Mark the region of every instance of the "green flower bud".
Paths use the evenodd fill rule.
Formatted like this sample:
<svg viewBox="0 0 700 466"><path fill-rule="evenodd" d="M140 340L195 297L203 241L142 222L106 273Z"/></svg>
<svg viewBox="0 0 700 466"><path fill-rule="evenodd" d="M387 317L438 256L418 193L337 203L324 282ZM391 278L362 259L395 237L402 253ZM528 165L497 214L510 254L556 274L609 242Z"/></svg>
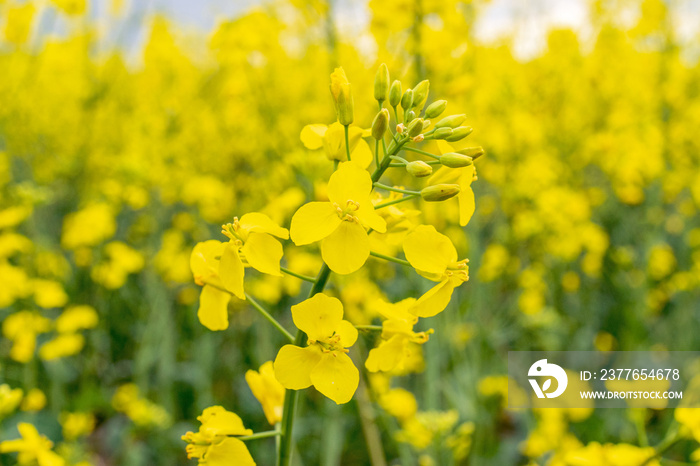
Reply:
<svg viewBox="0 0 700 466"><path fill-rule="evenodd" d="M423 161L413 161L406 165L406 169L408 173L415 177L424 177L428 176L432 174L432 167Z"/></svg>
<svg viewBox="0 0 700 466"><path fill-rule="evenodd" d="M336 68L331 75L331 81L330 88L335 104L338 120L342 125L349 126L354 120L353 101L351 89L351 85L348 81L346 76L342 68Z"/></svg>
<svg viewBox="0 0 700 466"><path fill-rule="evenodd" d="M413 89L413 100L412 107L417 108L419 113L421 111L427 99L429 91L429 80L424 80L417 84Z"/></svg>
<svg viewBox="0 0 700 466"><path fill-rule="evenodd" d="M425 118L435 118L442 114L445 110L447 105L447 100L439 100L434 102L428 106L425 112Z"/></svg>
<svg viewBox="0 0 700 466"><path fill-rule="evenodd" d="M389 95L389 102L392 107L396 107L400 103L402 94L402 90L401 81L395 80L392 84L390 88Z"/></svg>
<svg viewBox="0 0 700 466"><path fill-rule="evenodd" d="M430 126L431 125L431 121L426 119L426 120L423 121L423 131L427 130Z"/></svg>
<svg viewBox="0 0 700 466"><path fill-rule="evenodd" d="M382 110L378 112L373 121L371 133L373 137L377 140L381 140L383 137L388 127L389 121L389 113L387 109L383 108Z"/></svg>
<svg viewBox="0 0 700 466"><path fill-rule="evenodd" d="M347 84L345 89L340 95L338 101L338 120L342 125L347 126L353 123L354 119L354 106L353 97L351 91L351 85Z"/></svg>
<svg viewBox="0 0 700 466"><path fill-rule="evenodd" d="M461 154L468 156L472 158L472 160L475 160L485 154L483 147L479 146L475 146L477 147L472 147L459 150L458 153Z"/></svg>
<svg viewBox="0 0 700 466"><path fill-rule="evenodd" d="M460 127L454 128L452 134L445 139L449 142L453 142L458 141L466 137L473 132L473 128L468 126L458 126Z"/></svg>
<svg viewBox="0 0 700 466"><path fill-rule="evenodd" d="M439 184L437 185L429 186L421 190L421 196L425 201L432 202L437 202L449 199L460 193L460 186L456 184Z"/></svg>
<svg viewBox="0 0 700 466"><path fill-rule="evenodd" d="M433 136L434 139L444 139L452 134L452 129L448 127L441 127L443 128L438 128L434 131Z"/></svg>
<svg viewBox="0 0 700 466"><path fill-rule="evenodd" d="M440 120L435 126L437 128L445 127L454 128L458 127L466 118L467 115L461 114L459 115L454 115L446 117Z"/></svg>
<svg viewBox="0 0 700 466"><path fill-rule="evenodd" d="M406 113L406 115L405 117L407 122L409 122L413 121L416 117L416 115L414 111L410 110Z"/></svg>
<svg viewBox="0 0 700 466"><path fill-rule="evenodd" d="M410 109L412 105L413 101L413 93L412 89L408 89L403 95L402 99L401 100L401 107L406 111Z"/></svg>
<svg viewBox="0 0 700 466"><path fill-rule="evenodd" d="M387 99L389 91L389 84L390 80L389 71L386 64L382 63L376 73L374 83L374 96L375 100L379 101L380 103Z"/></svg>
<svg viewBox="0 0 700 466"><path fill-rule="evenodd" d="M452 168L460 168L468 166L473 164L473 159L469 156L458 153L446 153L440 157L440 161L442 165Z"/></svg>
<svg viewBox="0 0 700 466"><path fill-rule="evenodd" d="M422 132L423 126L423 119L419 118L417 118L412 120L409 124L408 129L408 133L409 137L414 137L418 135Z"/></svg>

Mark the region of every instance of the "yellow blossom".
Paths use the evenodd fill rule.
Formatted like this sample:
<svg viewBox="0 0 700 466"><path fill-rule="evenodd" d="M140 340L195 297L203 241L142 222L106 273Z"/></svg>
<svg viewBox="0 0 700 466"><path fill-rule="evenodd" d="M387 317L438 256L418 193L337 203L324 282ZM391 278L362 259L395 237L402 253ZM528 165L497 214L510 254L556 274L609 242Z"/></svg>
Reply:
<svg viewBox="0 0 700 466"><path fill-rule="evenodd" d="M456 249L448 237L437 232L433 226L420 225L404 239L403 247L406 258L419 274L431 280L441 282L419 298L410 311L420 317L431 317L444 310L451 298L454 289L469 279L468 272L467 259L459 261Z"/></svg>
<svg viewBox="0 0 700 466"><path fill-rule="evenodd" d="M253 431L245 428L240 417L220 406L214 406L205 409L198 419L201 423L198 433L188 432L181 438L188 443L186 449L188 458L197 458L200 464L205 464L209 466L227 466L231 465L252 466L256 464L244 443L234 436L242 436L251 435Z"/></svg>
<svg viewBox="0 0 700 466"><path fill-rule="evenodd" d="M245 379L253 394L261 404L266 417L270 424L274 425L282 420L282 415L285 391L284 388L275 377L274 373L273 362L269 360L261 366L259 372L252 370L248 370L245 375Z"/></svg>
<svg viewBox="0 0 700 466"><path fill-rule="evenodd" d="M379 313L387 319L382 322L382 340L377 348L370 350L365 366L370 372L399 370L403 368L404 360L411 357L412 354L408 347L412 343L422 344L427 342L432 330L417 333L413 331L413 327L418 321L418 317L410 312L417 301L413 298L409 298L395 304L379 301L375 307Z"/></svg>
<svg viewBox="0 0 700 466"><path fill-rule="evenodd" d="M22 401L23 391L21 388L12 389L8 384L2 384L0 387L0 419L16 410Z"/></svg>
<svg viewBox="0 0 700 466"><path fill-rule="evenodd" d="M0 442L0 453L18 452L17 460L19 465L27 465L38 464L38 466L64 466L65 462L61 457L51 450L53 443L44 436L39 434L36 428L32 424L26 423L19 423L17 427L21 437L20 439L12 440L7 440Z"/></svg>
<svg viewBox="0 0 700 466"><path fill-rule="evenodd" d="M323 148L328 159L343 162L347 161L347 153L345 141L344 128L341 124L336 122L328 126L321 124L314 124L305 126L301 132L300 138L305 147L311 150L315 150ZM351 156L351 160L359 164L363 168L367 168L372 162L372 152L367 142L363 140L364 133L363 129L357 126L349 126L348 138Z"/></svg>
<svg viewBox="0 0 700 466"><path fill-rule="evenodd" d="M285 345L280 349L274 363L275 376L285 388L297 390L314 385L317 390L338 404L349 402L359 383L359 372L347 354L347 348L354 344L358 336L356 328L349 322L343 319L343 306L339 300L320 293L291 308L293 320L296 326L308 335L308 346L303 348L293 345Z"/></svg>
<svg viewBox="0 0 700 466"><path fill-rule="evenodd" d="M29 390L22 401L21 408L23 411L34 412L42 410L46 405L47 400L45 395L43 391L37 388L32 388L34 389Z"/></svg>
<svg viewBox="0 0 700 466"><path fill-rule="evenodd" d="M60 333L72 333L80 330L94 328L98 323L98 315L96 310L92 307L88 305L77 305L66 308L55 321L56 330Z"/></svg>
<svg viewBox="0 0 700 466"><path fill-rule="evenodd" d="M321 251L323 259L334 272L341 274L348 274L360 269L369 256L369 241L366 229L371 228L382 233L386 231L386 221L375 212L370 196L372 189L372 181L369 173L354 162L345 162L331 175L328 185L329 202L311 202L304 205L294 214L291 224L291 238L297 246L305 245L321 240Z"/></svg>
<svg viewBox="0 0 700 466"><path fill-rule="evenodd" d="M77 412L73 413L69 412L63 412L60 417L59 420L62 427L63 436L66 440L71 441L83 436L89 435L94 429L96 421L94 415L90 413L83 413Z"/></svg>

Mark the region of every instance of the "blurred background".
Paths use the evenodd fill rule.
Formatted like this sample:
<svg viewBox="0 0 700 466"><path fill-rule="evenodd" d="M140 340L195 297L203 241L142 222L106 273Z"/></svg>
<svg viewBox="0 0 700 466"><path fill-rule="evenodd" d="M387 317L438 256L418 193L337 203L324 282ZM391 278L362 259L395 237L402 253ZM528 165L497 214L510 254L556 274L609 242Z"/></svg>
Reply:
<svg viewBox="0 0 700 466"><path fill-rule="evenodd" d="M0 441L18 438L17 424L27 421L54 442L53 449L70 465L188 465L180 435L197 428L196 416L216 403L238 413L255 432L270 429L242 374L273 358L283 341L241 300L231 303L229 330L211 333L196 318L199 293L188 264L194 243L220 237L220 225L246 212L261 211L285 226L298 206L322 193L332 165L321 152L305 149L298 135L307 123L331 124L335 117L327 82L334 67L343 66L354 89L356 124L369 128L375 111L372 88L376 67L383 61L406 88L429 78L430 100L447 99L449 113L466 113L475 131L464 145L482 145L487 153L477 163L476 213L465 229L457 226L455 202L424 213L470 260L471 280L458 289L448 309L428 322L435 331L411 373L370 380L380 438L390 465L564 465L560 451L592 442L656 446L676 425L673 410L554 410L514 412L504 409L508 350L700 350L700 66L700 0L463 1L459 0L276 0L272 1L0 0ZM369 464L355 402L340 407L309 389L300 409L296 457L300 464ZM413 271L373 260L361 272L335 280L330 292L340 297L354 323L376 323L375 297L396 301L429 288ZM291 329L289 310L309 289L294 278L253 275L249 290ZM313 248L296 248L289 241L284 252L291 269L314 276L321 262ZM686 438L664 455L676 464L688 464L698 443ZM272 439L248 443L260 465L273 464ZM0 454L0 465L17 464L16 454Z"/></svg>

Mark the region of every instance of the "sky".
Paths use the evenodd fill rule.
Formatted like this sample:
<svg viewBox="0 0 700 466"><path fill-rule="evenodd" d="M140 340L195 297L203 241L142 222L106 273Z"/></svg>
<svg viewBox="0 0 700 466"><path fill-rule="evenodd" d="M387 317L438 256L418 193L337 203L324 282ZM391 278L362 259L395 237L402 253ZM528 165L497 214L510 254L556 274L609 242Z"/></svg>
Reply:
<svg viewBox="0 0 700 466"><path fill-rule="evenodd" d="M588 13L587 0L491 0L484 8L475 27L476 38L485 43L495 42L504 36L515 32L514 54L521 59L527 59L537 55L545 49L547 31L553 28L566 27L577 31L584 39L593 33L588 26ZM142 11L149 14L158 13L169 17L186 31L212 31L220 21L245 13L263 0L125 0L129 12ZM356 37L365 31L370 18L366 0L335 0L336 23L340 34ZM686 37L697 35L700 28L700 0L667 0L676 3L675 25L681 36ZM136 48L143 39L144 31L130 31L132 46ZM94 0L96 15L107 10L110 0Z"/></svg>

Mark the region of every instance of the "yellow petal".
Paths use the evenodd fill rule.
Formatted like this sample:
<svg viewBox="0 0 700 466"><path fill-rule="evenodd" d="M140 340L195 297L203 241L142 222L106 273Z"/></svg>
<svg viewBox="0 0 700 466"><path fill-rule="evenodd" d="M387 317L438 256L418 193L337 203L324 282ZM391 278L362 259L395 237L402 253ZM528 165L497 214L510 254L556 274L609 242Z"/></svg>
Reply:
<svg viewBox="0 0 700 466"><path fill-rule="evenodd" d="M220 262L219 269L219 274L224 287L241 299L245 300L244 287L244 266L239 256L237 248L234 244L229 242L225 246Z"/></svg>
<svg viewBox="0 0 700 466"><path fill-rule="evenodd" d="M359 372L347 354L336 351L323 354L320 361L313 369L310 377L313 384L317 390L338 404L342 404L351 400L356 390L359 383Z"/></svg>
<svg viewBox="0 0 700 466"><path fill-rule="evenodd" d="M208 449L204 457L207 466L228 466L232 465L241 466L255 466L256 464L243 441L232 437L228 437L218 443L212 444Z"/></svg>
<svg viewBox="0 0 700 466"><path fill-rule="evenodd" d="M451 279L446 279L432 288L422 296L418 300L411 310L412 313L419 317L431 317L443 311L449 303L453 292L454 288L460 285L463 281L453 278Z"/></svg>
<svg viewBox="0 0 700 466"><path fill-rule="evenodd" d="M361 208L366 203L371 205L370 198L370 194L372 187L372 182L370 174L356 162L345 162L340 164L338 168L331 176L328 183L327 190L328 196L331 203L336 203L344 210L349 200L360 203Z"/></svg>
<svg viewBox="0 0 700 466"><path fill-rule="evenodd" d="M202 283L211 277L218 276L218 260L215 258L221 255L223 248L223 243L216 240L210 240L203 242L197 243L193 249L190 258L190 267L197 283Z"/></svg>
<svg viewBox="0 0 700 466"><path fill-rule="evenodd" d="M338 226L342 222L332 204L328 202L310 202L299 208L294 215L291 222L291 237L293 242L298 246L309 244L322 239L331 234Z"/></svg>
<svg viewBox="0 0 700 466"><path fill-rule="evenodd" d="M256 212L248 213L242 216L239 222L242 228L249 233L255 232L260 233L267 233L280 238L285 239L289 239L289 233L287 229L279 226L265 214Z"/></svg>
<svg viewBox="0 0 700 466"><path fill-rule="evenodd" d="M323 240L321 244L321 251L323 259L333 272L340 274L349 274L355 272L363 266L369 256L370 251L369 244L369 239L366 232L362 226L354 222L343 221L334 232Z"/></svg>
<svg viewBox="0 0 700 466"><path fill-rule="evenodd" d="M243 246L242 251L247 261L252 267L261 272L272 275L281 276L280 267L280 261L283 255L283 248L279 241L268 234L264 233L251 233Z"/></svg>
<svg viewBox="0 0 700 466"><path fill-rule="evenodd" d="M343 317L343 307L341 302L336 298L328 296L322 293L318 293L311 298L291 307L292 317L296 327L306 333L310 340L319 340L324 341L332 336L337 329Z"/></svg>
<svg viewBox="0 0 700 466"><path fill-rule="evenodd" d="M375 212L373 204L363 204L355 214L363 225L364 226L372 229L380 233L386 233L386 223L385 219Z"/></svg>
<svg viewBox="0 0 700 466"><path fill-rule="evenodd" d="M328 128L326 125L320 124L310 124L312 125L307 125L301 130L300 138L305 147L311 150L316 150L322 147L323 143L323 138Z"/></svg>
<svg viewBox="0 0 700 466"><path fill-rule="evenodd" d="M371 164L373 159L373 155L368 144L364 140L360 139L355 147L351 153L351 157L352 161L358 163L361 167L365 169Z"/></svg>
<svg viewBox="0 0 700 466"><path fill-rule="evenodd" d="M441 184L456 184L461 174L462 169L458 168L455 169L443 166L436 171L428 178L427 183L428 186L432 185Z"/></svg>
<svg viewBox="0 0 700 466"><path fill-rule="evenodd" d="M381 371L385 372L393 370L399 363L403 356L405 337L399 335L395 335L387 341L382 341L378 347L371 350L365 363L366 368L371 372L376 372Z"/></svg>
<svg viewBox="0 0 700 466"><path fill-rule="evenodd" d="M313 345L303 348L293 345L285 345L280 349L274 362L275 377L285 388L297 390L309 387L312 383L310 377L311 372L315 366L319 363L322 353L319 345Z"/></svg>
<svg viewBox="0 0 700 466"><path fill-rule="evenodd" d="M460 192L458 195L460 218L459 222L461 226L467 225L475 210L475 197L473 191L470 186L473 180L474 166L462 168L463 171L460 177Z"/></svg>
<svg viewBox="0 0 700 466"><path fill-rule="evenodd" d="M246 429L241 418L236 414L227 410L221 406L214 406L204 409L203 414L197 418L202 424L199 431L213 436L218 435L250 435L253 433L251 429Z"/></svg>
<svg viewBox="0 0 700 466"><path fill-rule="evenodd" d="M198 312L198 317L202 325L213 331L228 329L228 305L231 295L216 288L209 285L205 285L202 290L200 297L200 304Z"/></svg>
<svg viewBox="0 0 700 466"><path fill-rule="evenodd" d="M457 261L457 252L454 246L448 237L437 232L433 226L427 225L420 225L404 239L403 248L406 258L411 264L416 269L433 274L442 274L449 265Z"/></svg>
<svg viewBox="0 0 700 466"><path fill-rule="evenodd" d="M455 149L451 144L444 140L437 140L437 146L439 151L441 155L452 152L455 152Z"/></svg>
<svg viewBox="0 0 700 466"><path fill-rule="evenodd" d="M358 332L353 324L346 320L342 320L337 326L335 330L335 333L340 336L340 341L345 348L351 347L356 341L358 337Z"/></svg>

